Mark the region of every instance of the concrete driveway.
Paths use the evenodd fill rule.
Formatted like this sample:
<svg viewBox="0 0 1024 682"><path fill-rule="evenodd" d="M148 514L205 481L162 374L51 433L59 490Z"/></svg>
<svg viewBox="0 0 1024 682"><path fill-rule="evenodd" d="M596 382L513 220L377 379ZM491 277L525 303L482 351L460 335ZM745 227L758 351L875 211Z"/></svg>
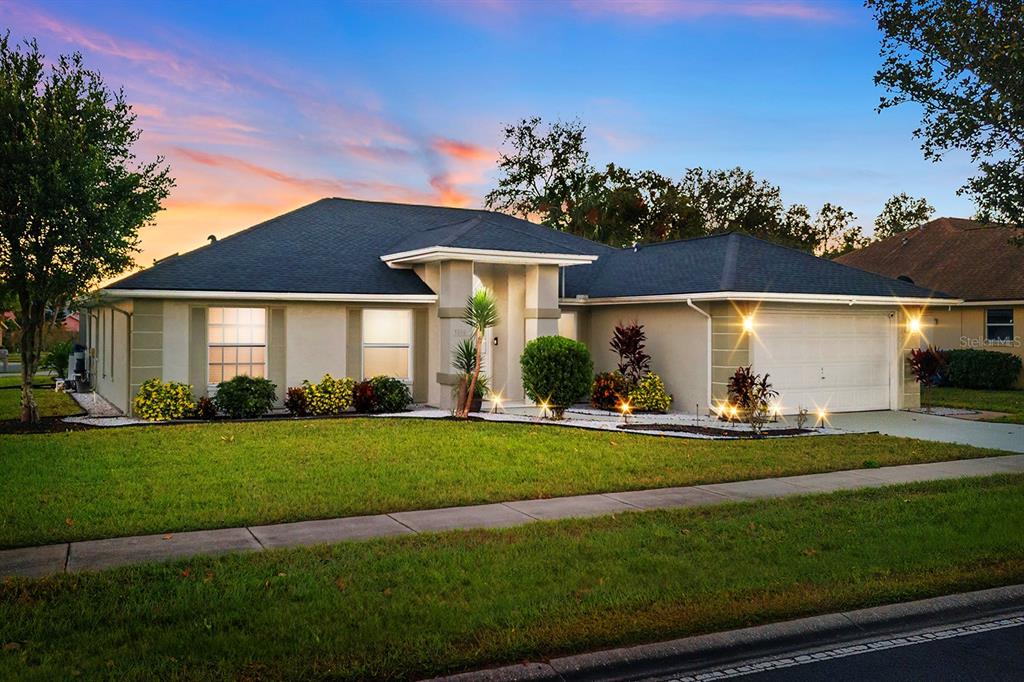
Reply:
<svg viewBox="0 0 1024 682"><path fill-rule="evenodd" d="M829 420L832 426L852 432L879 432L887 435L916 438L924 440L964 444L1013 452L1024 453L1024 425L979 422L912 412L876 411L878 412L839 413L830 415Z"/></svg>

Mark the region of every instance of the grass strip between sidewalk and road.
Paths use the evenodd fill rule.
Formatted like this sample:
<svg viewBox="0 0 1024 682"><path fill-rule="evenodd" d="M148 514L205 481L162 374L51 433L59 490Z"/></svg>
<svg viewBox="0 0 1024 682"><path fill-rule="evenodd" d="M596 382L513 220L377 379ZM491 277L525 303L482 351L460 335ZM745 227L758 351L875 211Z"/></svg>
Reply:
<svg viewBox="0 0 1024 682"><path fill-rule="evenodd" d="M411 678L632 643L661 640L791 618L1022 582L1024 572L1024 475L1007 475L672 511L661 511L535 524L511 529L457 532L211 558L33 580L8 579L0 584L0 678L236 679L380 679Z"/></svg>
<svg viewBox="0 0 1024 682"><path fill-rule="evenodd" d="M857 468L961 459L1003 453L966 446L867 434L742 441L719 441L646 436L534 425L390 418L348 418L344 419L134 427L47 434L0 436L0 548L97 538L250 525L495 502L764 478Z"/></svg>

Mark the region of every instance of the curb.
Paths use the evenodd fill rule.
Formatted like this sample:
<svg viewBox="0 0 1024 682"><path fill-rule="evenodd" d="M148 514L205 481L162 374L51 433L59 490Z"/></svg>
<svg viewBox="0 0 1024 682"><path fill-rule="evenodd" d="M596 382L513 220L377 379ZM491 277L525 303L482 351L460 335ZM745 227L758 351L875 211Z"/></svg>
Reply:
<svg viewBox="0 0 1024 682"><path fill-rule="evenodd" d="M628 680L659 675L671 675L724 666L739 661L782 654L796 648L807 649L819 644L835 645L848 641L961 621L997 616L1024 608L1024 584L984 590L818 616L650 644L631 646L551 659L545 662L531 662L434 678L429 682L608 681Z"/></svg>

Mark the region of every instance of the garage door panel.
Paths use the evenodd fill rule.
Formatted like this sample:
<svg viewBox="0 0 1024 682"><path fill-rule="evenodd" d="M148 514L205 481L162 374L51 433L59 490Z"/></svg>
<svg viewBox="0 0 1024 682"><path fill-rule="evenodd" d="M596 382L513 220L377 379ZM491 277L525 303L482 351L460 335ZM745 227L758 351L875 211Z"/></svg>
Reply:
<svg viewBox="0 0 1024 682"><path fill-rule="evenodd" d="M805 314L765 313L752 342L752 353L756 372L770 374L772 384L780 394L780 400L787 412L794 412L800 407L810 409L827 407L831 411L888 409L890 405L890 367L891 323L887 314L841 313Z"/></svg>

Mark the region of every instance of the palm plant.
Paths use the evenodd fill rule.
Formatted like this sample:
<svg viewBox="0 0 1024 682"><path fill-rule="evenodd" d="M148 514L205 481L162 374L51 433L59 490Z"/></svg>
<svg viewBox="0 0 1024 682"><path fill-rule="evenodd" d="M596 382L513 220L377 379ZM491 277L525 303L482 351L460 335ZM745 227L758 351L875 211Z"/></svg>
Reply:
<svg viewBox="0 0 1024 682"><path fill-rule="evenodd" d="M498 322L497 302L492 292L485 288L477 291L468 299L463 314L463 320L474 332L475 341L473 371L464 401L457 411L457 416L464 418L468 416L480 374L482 361L482 344L487 329L495 326Z"/></svg>

